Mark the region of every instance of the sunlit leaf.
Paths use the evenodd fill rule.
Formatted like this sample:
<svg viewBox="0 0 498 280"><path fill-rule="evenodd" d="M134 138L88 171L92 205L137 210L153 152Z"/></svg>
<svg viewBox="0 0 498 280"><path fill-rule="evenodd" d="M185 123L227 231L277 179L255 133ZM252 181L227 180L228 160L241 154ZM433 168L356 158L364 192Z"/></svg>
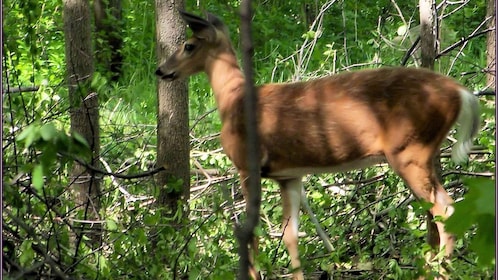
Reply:
<svg viewBox="0 0 498 280"><path fill-rule="evenodd" d="M106 269L108 265L107 266L107 261L106 257L101 254L99 256L99 265L101 269Z"/></svg>
<svg viewBox="0 0 498 280"><path fill-rule="evenodd" d="M40 192L42 191L43 183L43 166L39 164L35 166L32 173L32 183L35 189Z"/></svg>
<svg viewBox="0 0 498 280"><path fill-rule="evenodd" d="M117 225L116 221L115 221L112 219L107 219L106 221L107 229L111 231L114 231L118 229L118 225Z"/></svg>

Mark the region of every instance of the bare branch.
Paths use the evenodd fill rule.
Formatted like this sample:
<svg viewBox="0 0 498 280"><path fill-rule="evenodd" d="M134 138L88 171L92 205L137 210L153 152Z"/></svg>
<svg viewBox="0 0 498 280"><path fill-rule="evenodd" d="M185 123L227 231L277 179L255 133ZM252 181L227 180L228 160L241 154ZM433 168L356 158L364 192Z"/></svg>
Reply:
<svg viewBox="0 0 498 280"><path fill-rule="evenodd" d="M401 61L401 66L405 66L408 61L408 60L413 54L420 41L420 36L418 36L414 43L412 45L405 54L405 55Z"/></svg>
<svg viewBox="0 0 498 280"><path fill-rule="evenodd" d="M468 37L463 38L445 49L436 55L436 59L447 54L456 48L467 42L472 39L483 35L495 29L491 28L489 28L484 30L468 36Z"/></svg>
<svg viewBox="0 0 498 280"><path fill-rule="evenodd" d="M122 179L134 179L152 176L160 172L161 171L166 170L164 166L157 167L151 170L136 174L123 174L110 172L102 170L88 163L83 160L73 157L72 157L75 161L85 167L91 171L95 173L104 175L111 176Z"/></svg>
<svg viewBox="0 0 498 280"><path fill-rule="evenodd" d="M35 92L39 90L39 86L30 86L26 87L11 87L3 88L2 90L4 94L9 94L27 92Z"/></svg>

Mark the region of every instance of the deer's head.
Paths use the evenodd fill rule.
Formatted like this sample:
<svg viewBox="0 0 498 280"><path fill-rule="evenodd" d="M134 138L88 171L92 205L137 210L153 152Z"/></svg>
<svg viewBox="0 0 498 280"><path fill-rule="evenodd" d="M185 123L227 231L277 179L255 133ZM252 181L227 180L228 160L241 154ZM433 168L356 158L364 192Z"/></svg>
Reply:
<svg viewBox="0 0 498 280"><path fill-rule="evenodd" d="M233 52L227 29L223 22L213 14L207 13L206 20L200 17L183 11L179 11L182 18L187 24L194 34L186 41L162 64L158 68L155 72L161 79L171 81L178 79L183 79L206 69L206 64L211 60L215 58L219 52L228 50Z"/></svg>

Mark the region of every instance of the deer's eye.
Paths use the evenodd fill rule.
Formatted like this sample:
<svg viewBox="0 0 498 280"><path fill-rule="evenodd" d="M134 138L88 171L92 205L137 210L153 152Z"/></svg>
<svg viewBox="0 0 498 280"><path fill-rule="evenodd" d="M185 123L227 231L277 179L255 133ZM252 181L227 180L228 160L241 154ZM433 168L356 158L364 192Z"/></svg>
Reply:
<svg viewBox="0 0 498 280"><path fill-rule="evenodd" d="M185 44L184 49L186 52L191 52L195 49L195 45L191 44Z"/></svg>

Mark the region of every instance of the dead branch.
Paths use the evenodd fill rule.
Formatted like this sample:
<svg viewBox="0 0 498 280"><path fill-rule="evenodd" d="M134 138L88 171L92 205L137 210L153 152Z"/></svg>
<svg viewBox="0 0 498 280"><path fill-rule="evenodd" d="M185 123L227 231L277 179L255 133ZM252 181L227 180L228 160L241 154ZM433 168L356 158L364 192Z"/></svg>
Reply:
<svg viewBox="0 0 498 280"><path fill-rule="evenodd" d="M495 29L493 28L489 28L484 30L468 36L468 37L463 38L453 44L442 51L436 55L435 59L437 59L447 54L458 47L472 39L483 35L486 34L491 31Z"/></svg>
<svg viewBox="0 0 498 280"><path fill-rule="evenodd" d="M2 90L4 94L22 93L25 92L34 92L38 91L40 87L38 86L29 86L27 87L11 87L3 88Z"/></svg>

